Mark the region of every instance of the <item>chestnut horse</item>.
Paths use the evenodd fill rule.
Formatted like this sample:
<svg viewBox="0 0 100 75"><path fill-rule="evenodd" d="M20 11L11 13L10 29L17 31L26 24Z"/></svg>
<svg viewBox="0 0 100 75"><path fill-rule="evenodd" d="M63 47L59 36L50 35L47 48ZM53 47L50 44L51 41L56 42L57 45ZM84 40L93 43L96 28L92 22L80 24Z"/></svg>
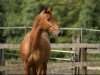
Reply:
<svg viewBox="0 0 100 75"><path fill-rule="evenodd" d="M23 61L24 68L25 72L26 75L31 74L35 75L46 74L47 67L47 63L49 58L51 48L50 45L50 41L48 37L48 34L46 33L51 33L55 36L59 36L61 35L60 31L60 28L57 23L54 16L52 14L52 8L45 8L41 13L37 15L34 21L32 29L26 34L23 40L20 45L20 54Z"/></svg>

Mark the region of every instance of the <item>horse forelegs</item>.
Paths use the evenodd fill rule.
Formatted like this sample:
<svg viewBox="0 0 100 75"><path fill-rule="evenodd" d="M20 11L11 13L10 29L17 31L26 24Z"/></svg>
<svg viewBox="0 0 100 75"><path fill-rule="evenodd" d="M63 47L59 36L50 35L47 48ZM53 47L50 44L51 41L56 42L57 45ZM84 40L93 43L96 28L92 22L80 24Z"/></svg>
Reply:
<svg viewBox="0 0 100 75"><path fill-rule="evenodd" d="M28 65L25 61L24 63L24 67L25 75L29 75L30 73L30 68L29 63Z"/></svg>
<svg viewBox="0 0 100 75"><path fill-rule="evenodd" d="M36 69L33 65L31 69L32 75L37 75L36 70Z"/></svg>
<svg viewBox="0 0 100 75"><path fill-rule="evenodd" d="M43 75L43 65L41 64L42 65L38 65L37 70L37 75Z"/></svg>
<svg viewBox="0 0 100 75"><path fill-rule="evenodd" d="M47 68L47 64L43 64L43 69L42 74L45 75L46 75Z"/></svg>
<svg viewBox="0 0 100 75"><path fill-rule="evenodd" d="M40 67L37 68L37 75L46 75L47 67L47 65L46 64L42 64L38 66Z"/></svg>

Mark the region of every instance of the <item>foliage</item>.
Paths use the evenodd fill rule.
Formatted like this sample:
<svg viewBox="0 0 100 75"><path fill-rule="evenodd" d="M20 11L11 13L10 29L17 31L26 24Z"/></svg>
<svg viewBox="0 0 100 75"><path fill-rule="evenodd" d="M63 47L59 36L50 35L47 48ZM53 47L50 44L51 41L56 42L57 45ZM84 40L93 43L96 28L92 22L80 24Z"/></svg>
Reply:
<svg viewBox="0 0 100 75"><path fill-rule="evenodd" d="M83 4L79 14L79 18L76 24L78 25L78 27L81 27L81 28L91 28L91 29L98 29L99 28L99 25L97 25L96 19L94 18L99 17L95 15L95 12L97 12L95 11L97 7L96 6L98 2L98 0L85 0ZM96 41L96 40L99 40L99 38L98 38L98 33L94 32L91 33L91 32L87 32L83 35L84 36L84 38L87 38L83 40L85 42L90 42L94 40ZM97 39L95 40L95 39ZM96 34L95 33L96 33Z"/></svg>
<svg viewBox="0 0 100 75"><path fill-rule="evenodd" d="M2 27L7 26L5 27L12 26L25 26L27 27L32 26L35 16L44 9L45 6L54 6L54 9L53 14L56 16L57 20L57 21L61 27L78 27L87 28L100 29L100 0L0 0L0 27ZM24 34L23 30L0 30L0 42L11 42L15 41L20 42L22 39ZM81 34L77 31L64 31L63 34L63 38L60 39L62 40L56 39L55 40L52 36L51 38L51 42L60 42L64 43L67 42L71 42L71 37L74 35ZM100 37L98 37L100 33L95 33L85 32L83 36L85 37L84 42L90 42L95 39L97 39L94 41L96 41L100 40Z"/></svg>
<svg viewBox="0 0 100 75"><path fill-rule="evenodd" d="M5 52L5 60L8 59L18 59L19 57L19 51L17 50L12 50L6 49Z"/></svg>

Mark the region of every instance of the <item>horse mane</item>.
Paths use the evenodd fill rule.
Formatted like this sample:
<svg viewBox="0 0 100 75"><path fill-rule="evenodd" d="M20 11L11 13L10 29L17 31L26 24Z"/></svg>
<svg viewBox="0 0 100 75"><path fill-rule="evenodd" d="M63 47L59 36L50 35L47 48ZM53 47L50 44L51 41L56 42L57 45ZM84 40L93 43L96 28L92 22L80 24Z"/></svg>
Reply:
<svg viewBox="0 0 100 75"><path fill-rule="evenodd" d="M32 47L35 48L31 51L33 51L37 48L41 34L40 32L41 28L39 24L40 19L38 14L35 18L31 32L32 35L30 36L31 40L31 41L30 45L31 43L30 47L31 45L30 49Z"/></svg>
<svg viewBox="0 0 100 75"><path fill-rule="evenodd" d="M37 15L34 20L32 28L32 30L37 28L39 21L40 21L39 16L40 15Z"/></svg>

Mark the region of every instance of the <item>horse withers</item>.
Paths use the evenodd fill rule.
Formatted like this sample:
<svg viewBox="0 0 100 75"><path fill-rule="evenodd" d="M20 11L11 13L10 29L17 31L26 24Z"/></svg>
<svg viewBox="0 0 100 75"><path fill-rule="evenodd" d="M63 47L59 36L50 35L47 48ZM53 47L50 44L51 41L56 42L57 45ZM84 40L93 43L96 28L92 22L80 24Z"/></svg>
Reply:
<svg viewBox="0 0 100 75"><path fill-rule="evenodd" d="M45 8L41 13L36 16L34 21L32 29L26 34L20 45L20 54L23 61L24 68L25 72L26 75L30 74L37 75L46 74L47 67L47 63L49 58L51 48L50 45L50 41L47 33L50 33L57 37L61 35L60 27L58 25L56 21L54 15L53 17L52 10L54 8Z"/></svg>

